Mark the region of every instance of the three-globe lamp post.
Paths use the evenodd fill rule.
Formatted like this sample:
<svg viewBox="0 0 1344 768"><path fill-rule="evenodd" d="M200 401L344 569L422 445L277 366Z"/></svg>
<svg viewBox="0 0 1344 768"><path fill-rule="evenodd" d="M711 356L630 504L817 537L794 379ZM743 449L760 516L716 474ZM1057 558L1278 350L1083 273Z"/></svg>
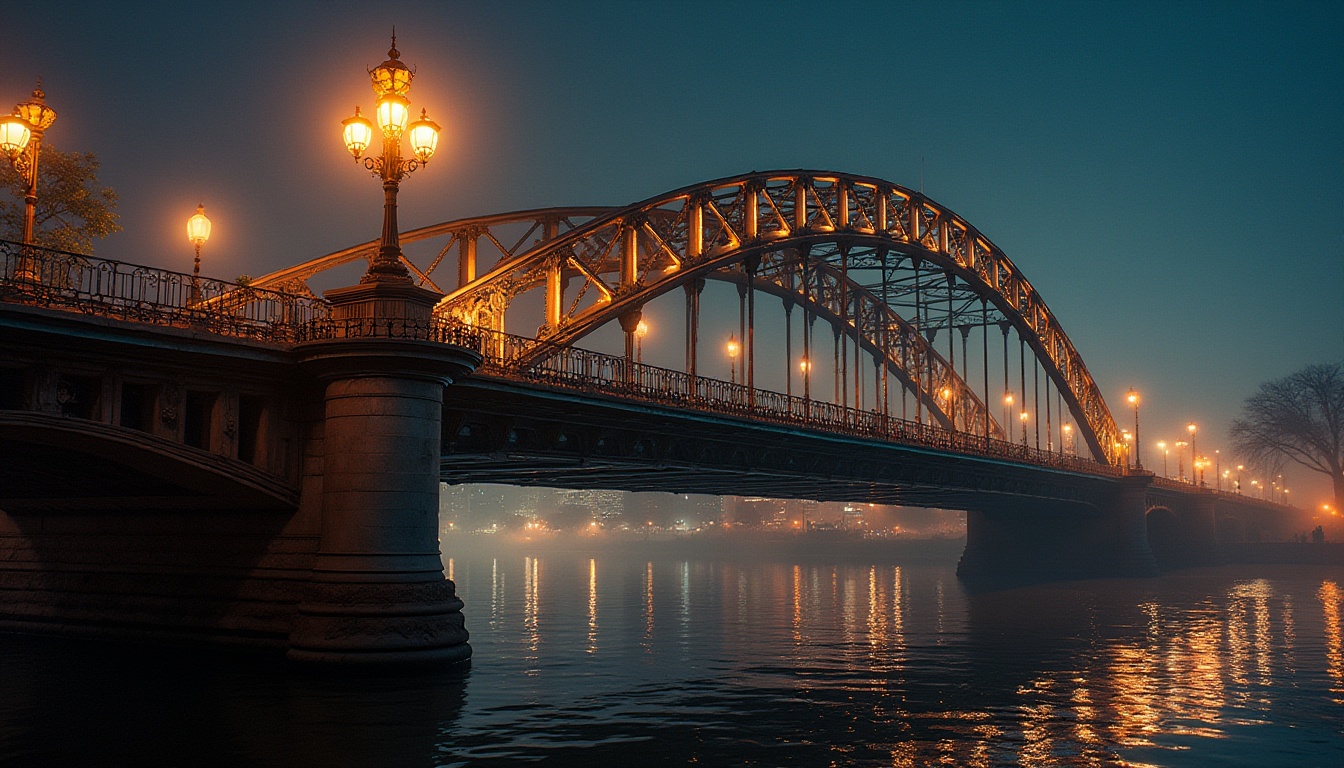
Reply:
<svg viewBox="0 0 1344 768"><path fill-rule="evenodd" d="M425 109L417 120L411 121L408 94L414 72L400 61L394 34L388 60L369 72L376 98L375 115L382 138L382 150L380 155L362 156L373 139L374 123L362 115L357 105L354 115L343 121L343 137L347 150L371 172L382 179L385 196L383 229L379 249L361 282L397 281L410 282L410 274L402 264L396 216L396 196L401 179L428 162L435 152L441 127L428 118ZM402 135L407 135L413 157L403 159L401 144Z"/></svg>

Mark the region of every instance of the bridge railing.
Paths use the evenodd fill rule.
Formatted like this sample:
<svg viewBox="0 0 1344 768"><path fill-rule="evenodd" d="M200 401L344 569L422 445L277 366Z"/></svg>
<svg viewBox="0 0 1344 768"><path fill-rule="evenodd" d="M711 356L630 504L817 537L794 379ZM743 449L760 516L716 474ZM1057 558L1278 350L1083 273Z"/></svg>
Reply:
<svg viewBox="0 0 1344 768"><path fill-rule="evenodd" d="M328 316L326 303L316 297L278 292L179 272L0 240L0 300L155 325L178 327L261 341L290 342L298 339L301 329Z"/></svg>
<svg viewBox="0 0 1344 768"><path fill-rule="evenodd" d="M1231 490L1225 490L1205 485L1199 485L1193 482L1157 476L1153 480L1152 487L1186 493L1197 488L1208 494L1230 501L1279 510L1287 508L1297 509L1290 504L1261 498Z"/></svg>
<svg viewBox="0 0 1344 768"><path fill-rule="evenodd" d="M324 317L301 325L296 331L295 340L300 342L331 339L352 338L389 338L428 341L459 346L484 353L485 341L483 334L477 329L454 321L435 318L427 322L417 322L394 318L340 318Z"/></svg>
<svg viewBox="0 0 1344 768"><path fill-rule="evenodd" d="M619 397L766 422L969 454L1111 476L1123 475L1125 470L1083 458L902 419L885 414L738 384L630 361L624 357L570 347L555 347L536 358L538 340L482 329L485 358L482 374L562 388L587 394ZM530 357L531 363L519 362Z"/></svg>

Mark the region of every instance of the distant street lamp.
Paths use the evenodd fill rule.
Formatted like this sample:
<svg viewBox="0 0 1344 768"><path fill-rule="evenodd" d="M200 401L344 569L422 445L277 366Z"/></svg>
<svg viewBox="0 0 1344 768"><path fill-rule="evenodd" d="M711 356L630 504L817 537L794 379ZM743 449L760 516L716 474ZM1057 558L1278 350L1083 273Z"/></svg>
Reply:
<svg viewBox="0 0 1344 768"><path fill-rule="evenodd" d="M195 304L200 301L200 291L199 280L202 245L209 239L211 232L211 221L205 216L203 204L198 204L197 212L187 221L187 230L189 242L194 246L195 254L191 287L191 303Z"/></svg>
<svg viewBox="0 0 1344 768"><path fill-rule="evenodd" d="M1142 469L1139 433L1139 413L1140 395L1135 389L1131 388L1127 393L1127 400L1133 408L1134 412L1134 455L1133 464L1136 469Z"/></svg>
<svg viewBox="0 0 1344 768"><path fill-rule="evenodd" d="M1184 453L1184 447L1189 444L1184 441L1178 441L1174 444L1178 452L1178 478L1181 482L1185 482L1184 467L1183 461Z"/></svg>
<svg viewBox="0 0 1344 768"><path fill-rule="evenodd" d="M634 332L636 339L636 363L642 363L642 341L649 331L649 326L642 318L638 323Z"/></svg>
<svg viewBox="0 0 1344 768"><path fill-rule="evenodd" d="M1019 415L1019 419L1021 423L1022 433L1022 443L1024 447L1027 446L1027 424L1030 417L1027 411L1023 410Z"/></svg>
<svg viewBox="0 0 1344 768"><path fill-rule="evenodd" d="M740 346L734 335L730 334L730 337L726 345L726 351L730 359L730 367L731 383L737 384L737 357L740 351Z"/></svg>
<svg viewBox="0 0 1344 768"><path fill-rule="evenodd" d="M1010 391L1005 393L1003 401L1004 403L1004 419L1008 429L1008 441L1013 443L1014 439L1011 416L1014 399L1013 393Z"/></svg>
<svg viewBox="0 0 1344 768"><path fill-rule="evenodd" d="M1163 457L1163 477L1169 477L1168 472L1168 451L1166 441L1158 441L1157 446L1162 453Z"/></svg>
<svg viewBox="0 0 1344 768"><path fill-rule="evenodd" d="M1244 465L1238 464L1236 467L1237 474L1235 484L1235 490L1237 493L1241 493L1241 473L1244 469Z"/></svg>
<svg viewBox="0 0 1344 768"><path fill-rule="evenodd" d="M1073 436L1073 428L1072 424L1065 423L1063 426L1064 437L1068 447L1069 454L1073 455L1075 451Z"/></svg>
<svg viewBox="0 0 1344 768"><path fill-rule="evenodd" d="M369 72L377 101L374 113L383 138L381 155L362 157L364 166L383 181L385 197L383 230L379 249L361 282L377 282L382 281L411 282L409 272L401 263L396 207L396 198L401 179L426 164L435 152L441 126L429 119L423 109L420 118L408 124L410 115L408 93L414 73L400 61L394 34L388 60ZM343 121L343 137L347 149L358 162L373 138L373 123L361 115L358 105L353 116ZM404 133L408 136L413 158L402 159L400 138Z"/></svg>
<svg viewBox="0 0 1344 768"><path fill-rule="evenodd" d="M0 150L6 153L14 169L20 174L25 186L25 212L22 229L22 242L26 245L33 245L40 150L43 133L56 121L56 112L45 104L45 96L40 79L29 100L15 106L13 114L0 119Z"/></svg>
<svg viewBox="0 0 1344 768"><path fill-rule="evenodd" d="M1197 456L1196 442L1197 424L1192 422L1187 425L1187 429L1190 435L1190 441L1192 461L1192 483L1199 484L1194 472L1195 457Z"/></svg>

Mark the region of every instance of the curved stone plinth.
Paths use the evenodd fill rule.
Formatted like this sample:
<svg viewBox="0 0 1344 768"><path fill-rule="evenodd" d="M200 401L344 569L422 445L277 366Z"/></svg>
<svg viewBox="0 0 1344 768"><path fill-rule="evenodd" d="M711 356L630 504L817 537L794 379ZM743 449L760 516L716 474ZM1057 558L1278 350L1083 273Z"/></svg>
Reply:
<svg viewBox="0 0 1344 768"><path fill-rule="evenodd" d="M290 638L289 658L294 661L330 664L433 664L437 665L463 663L469 660L472 652L462 613L463 602L456 597L454 583L442 580L419 583L311 583L305 601L300 606Z"/></svg>

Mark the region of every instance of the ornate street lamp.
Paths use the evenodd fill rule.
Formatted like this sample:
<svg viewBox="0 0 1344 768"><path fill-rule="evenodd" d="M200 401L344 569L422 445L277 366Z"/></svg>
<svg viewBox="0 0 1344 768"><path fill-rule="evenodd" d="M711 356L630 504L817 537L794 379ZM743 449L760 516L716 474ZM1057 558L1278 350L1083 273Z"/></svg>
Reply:
<svg viewBox="0 0 1344 768"><path fill-rule="evenodd" d="M1134 467L1137 469L1142 469L1140 445L1139 432L1139 413L1140 395L1135 389L1130 388L1127 393L1127 400L1134 410Z"/></svg>
<svg viewBox="0 0 1344 768"><path fill-rule="evenodd" d="M410 274L402 263L396 216L396 197L401 179L426 164L435 152L441 126L429 119L424 109L419 119L409 123L410 114L408 92L415 73L400 61L394 34L388 60L369 72L376 97L375 118L383 138L381 155L361 157L372 141L374 123L362 115L358 105L353 116L343 121L343 137L347 150L371 172L382 179L385 196L383 231L379 249L361 282L411 282ZM413 157L403 159L401 145L402 134L407 135Z"/></svg>
<svg viewBox="0 0 1344 768"><path fill-rule="evenodd" d="M1195 437L1198 428L1196 423L1192 422L1186 426L1190 436L1190 443L1192 462L1192 484L1200 485L1200 483L1194 469L1197 454L1196 441Z"/></svg>
<svg viewBox="0 0 1344 768"><path fill-rule="evenodd" d="M202 245L209 239L211 231L211 221L205 216L203 204L198 204L197 212L187 221L187 230L189 242L194 246L195 255L191 288L191 302L194 304L200 301L199 277L201 260L200 256Z"/></svg>
<svg viewBox="0 0 1344 768"><path fill-rule="evenodd" d="M737 384L737 357L740 350L740 346L736 339L735 335L730 334L730 338L726 345L726 351L730 359L731 381L733 384Z"/></svg>
<svg viewBox="0 0 1344 768"><path fill-rule="evenodd" d="M42 135L56 120L56 112L45 104L45 96L40 79L29 100L15 106L13 114L0 120L0 150L7 154L12 165L25 182L25 213L22 232L22 243L32 246L37 197L38 167Z"/></svg>
<svg viewBox="0 0 1344 768"><path fill-rule="evenodd" d="M642 318L637 324L634 334L636 338L636 363L642 364L642 340L648 334L649 326Z"/></svg>

